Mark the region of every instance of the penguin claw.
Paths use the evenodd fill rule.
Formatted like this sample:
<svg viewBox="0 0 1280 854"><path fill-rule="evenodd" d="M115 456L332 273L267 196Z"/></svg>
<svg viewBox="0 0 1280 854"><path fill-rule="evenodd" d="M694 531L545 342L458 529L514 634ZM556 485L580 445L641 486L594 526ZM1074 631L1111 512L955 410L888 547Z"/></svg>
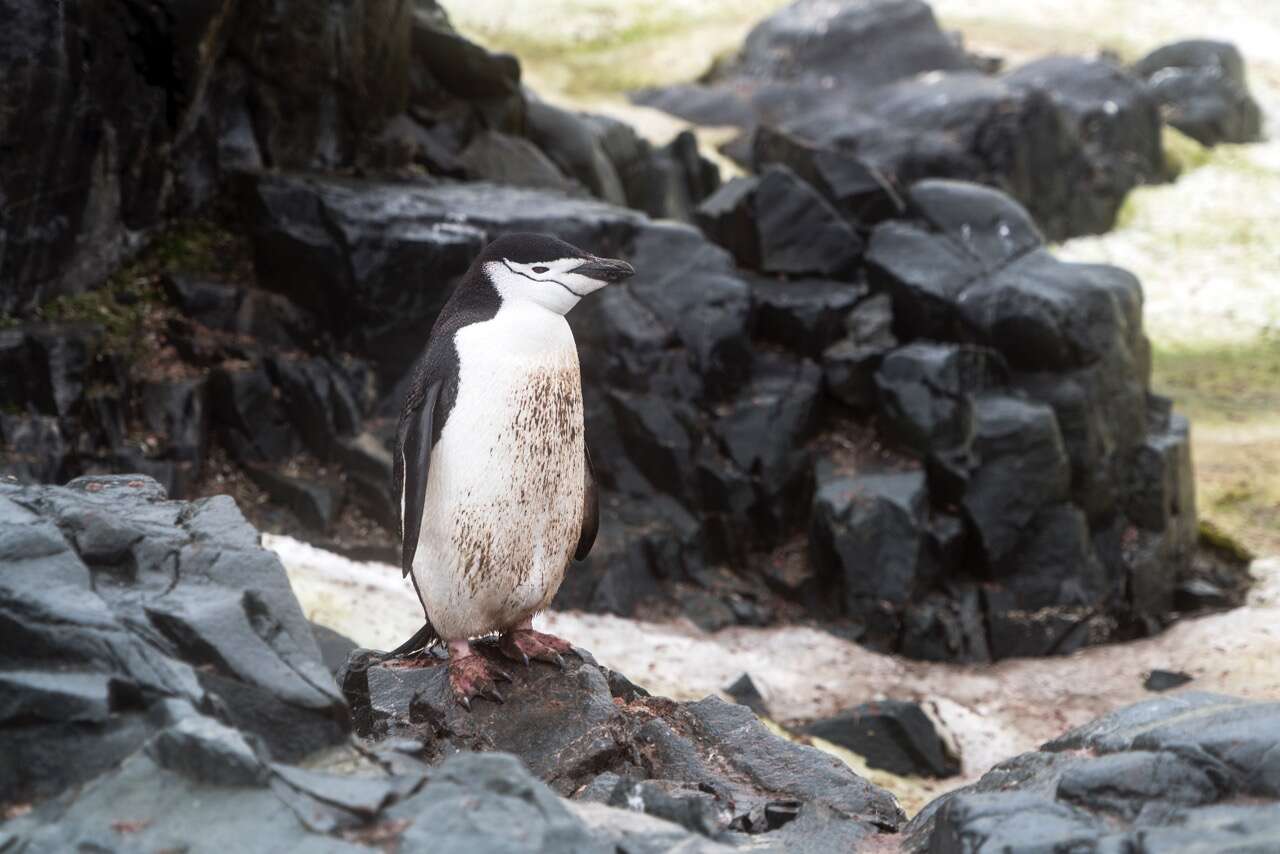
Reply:
<svg viewBox="0 0 1280 854"><path fill-rule="evenodd" d="M483 692L483 696L499 704L505 704L505 699L496 687L492 687Z"/></svg>
<svg viewBox="0 0 1280 854"><path fill-rule="evenodd" d="M457 701L467 712L471 712L471 705L470 698L464 695L457 696Z"/></svg>
<svg viewBox="0 0 1280 854"><path fill-rule="evenodd" d="M503 635L499 644L499 650L508 658L529 665L532 659L557 665L562 671L568 669L564 656L568 654L579 655L569 643L555 636L529 629L516 629Z"/></svg>

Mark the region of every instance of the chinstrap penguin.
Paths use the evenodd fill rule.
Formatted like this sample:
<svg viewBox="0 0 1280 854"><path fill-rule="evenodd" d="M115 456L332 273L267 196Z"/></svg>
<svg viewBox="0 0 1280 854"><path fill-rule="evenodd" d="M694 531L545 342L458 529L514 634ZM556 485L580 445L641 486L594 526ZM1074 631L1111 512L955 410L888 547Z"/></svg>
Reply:
<svg viewBox="0 0 1280 854"><path fill-rule="evenodd" d="M469 639L498 632L500 652L516 661L545 660L560 663L571 647L566 641L532 629L532 615L548 606L560 586L571 558L584 559L595 540L598 524L597 491L584 433L580 368L575 341L565 316L584 296L635 272L625 261L599 258L551 236L525 233L502 236L485 247L437 318L425 351L415 368L399 420L394 463L394 487L401 520L403 573L411 577L427 618L423 629L389 656L402 656L441 640L448 645L450 687L465 707L475 695L502 701L494 680L511 678L470 649Z"/></svg>

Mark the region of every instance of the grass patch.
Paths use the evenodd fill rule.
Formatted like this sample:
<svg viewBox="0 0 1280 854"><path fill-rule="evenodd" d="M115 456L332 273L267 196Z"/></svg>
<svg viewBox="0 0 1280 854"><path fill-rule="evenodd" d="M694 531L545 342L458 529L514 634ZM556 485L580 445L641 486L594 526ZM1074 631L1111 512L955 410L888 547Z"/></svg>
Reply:
<svg viewBox="0 0 1280 854"><path fill-rule="evenodd" d="M1173 397L1181 410L1191 416L1194 422L1237 422L1280 417L1280 334L1264 334L1243 342L1214 342L1203 344L1154 344L1153 386L1161 393Z"/></svg>
<svg viewBox="0 0 1280 854"><path fill-rule="evenodd" d="M1192 420L1192 450L1196 473L1199 513L1208 523L1201 528L1202 535L1238 550L1258 554L1280 554L1280 335L1263 335L1235 344L1155 346L1153 386L1157 392L1171 396L1179 409Z"/></svg>
<svg viewBox="0 0 1280 854"><path fill-rule="evenodd" d="M1162 125L1162 144L1165 155L1166 167L1171 176L1179 176L1205 165L1210 161L1212 154L1210 149L1170 125Z"/></svg>

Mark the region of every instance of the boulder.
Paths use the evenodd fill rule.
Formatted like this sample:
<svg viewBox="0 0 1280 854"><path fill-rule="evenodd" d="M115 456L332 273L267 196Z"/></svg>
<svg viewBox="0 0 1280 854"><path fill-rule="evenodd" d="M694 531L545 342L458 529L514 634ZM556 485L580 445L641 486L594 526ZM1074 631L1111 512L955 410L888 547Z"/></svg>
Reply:
<svg viewBox="0 0 1280 854"><path fill-rule="evenodd" d="M797 809L821 809L855 838L869 841L903 821L893 797L858 778L836 759L770 734L749 709L712 698L684 705L650 696L598 666L583 652L569 661L566 670L538 663L525 667L502 663L514 679L503 686L504 704L477 701L469 714L461 709L451 695L443 659L429 656L416 668L370 664L366 653L356 652L341 678L360 730L377 739L414 739L425 746L425 756L447 756L459 749L508 751L563 796L600 803L617 803L686 825L706 836L727 841L738 837L768 845L773 831L795 818ZM498 656L496 648L482 643L481 655Z"/></svg>
<svg viewBox="0 0 1280 854"><path fill-rule="evenodd" d="M711 239L728 249L742 266L773 274L835 276L848 275L861 252L862 242L856 233L822 197L786 166L770 164L759 177L734 179L705 201L698 209L697 222Z"/></svg>
<svg viewBox="0 0 1280 854"><path fill-rule="evenodd" d="M932 720L917 703L897 700L884 700L861 705L809 724L803 730L807 734L825 739L864 757L870 767L886 770L899 775L945 778L959 774L960 764L951 745L940 736Z"/></svg>
<svg viewBox="0 0 1280 854"><path fill-rule="evenodd" d="M843 590L845 613L862 618L879 609L899 607L931 583L923 556L928 496L923 472L915 471L845 475L820 468L810 527L810 559L816 572L836 580L837 587Z"/></svg>
<svg viewBox="0 0 1280 854"><path fill-rule="evenodd" d="M1262 139L1262 111L1248 90L1243 59L1238 49L1230 43L1207 40L1189 40L1166 45L1153 51L1135 64L1132 71L1145 80L1161 106L1164 119L1171 125L1204 145L1212 146L1221 143L1247 143Z"/></svg>
<svg viewBox="0 0 1280 854"><path fill-rule="evenodd" d="M844 324L845 336L826 349L822 355L825 388L830 395L857 412L865 413L874 409L877 399L874 376L884 356L898 345L892 332L893 320L891 300L887 294L877 294L862 301L846 316Z"/></svg>
<svg viewBox="0 0 1280 854"><path fill-rule="evenodd" d="M1280 790L1274 783L1274 759L1280 739L1280 708L1276 703L1250 702L1218 695L1187 693L1142 702L1107 715L1043 745L1041 749L1000 763L977 783L945 795L926 806L906 828L903 849L910 852L975 850L990 847L1011 851L1056 850L1106 851L1267 850L1280 825Z"/></svg>
<svg viewBox="0 0 1280 854"><path fill-rule="evenodd" d="M44 797L104 772L162 730L176 705L217 717L235 730L217 730L219 762L242 768L245 749L236 730L249 734L268 756L290 761L346 738L347 709L324 665L277 557L257 546L257 535L226 496L189 503L167 501L156 481L136 476L81 478L64 487L0 486L0 550L9 569L0 581L0 621L10 638L1 657L9 680L0 735L8 797ZM182 730L156 749L167 755L192 734Z"/></svg>
<svg viewBox="0 0 1280 854"><path fill-rule="evenodd" d="M1118 210L1128 192L1136 186L1161 180L1165 173L1159 104L1151 88L1135 75L1107 60L1060 56L1052 56L1025 64L1005 74L1003 80L1013 86L1042 91L1069 116L1096 172L1089 190L1096 197L1092 203L1113 212ZM1105 223L1104 230L1113 224Z"/></svg>
<svg viewBox="0 0 1280 854"><path fill-rule="evenodd" d="M853 221L873 224L902 210L899 190L925 178L965 179L999 188L1025 205L1047 235L1056 240L1110 229L1126 194L1136 185L1164 177L1157 97L1142 80L1108 61L1053 56L1001 75L964 51L957 39L941 30L928 6L918 0L879 0L867 3L833 3L820 0L797 0L760 22L748 35L738 56L717 65L701 82L636 93L635 99L699 124L737 126L745 131L722 151L761 175L770 163L791 167Z"/></svg>

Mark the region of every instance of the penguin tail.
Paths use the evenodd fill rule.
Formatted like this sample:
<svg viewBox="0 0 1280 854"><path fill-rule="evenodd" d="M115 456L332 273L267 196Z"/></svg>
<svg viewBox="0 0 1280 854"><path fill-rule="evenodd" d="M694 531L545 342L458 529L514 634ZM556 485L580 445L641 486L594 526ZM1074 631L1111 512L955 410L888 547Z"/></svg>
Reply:
<svg viewBox="0 0 1280 854"><path fill-rule="evenodd" d="M425 649L440 641L439 635L429 621L428 621L411 637L395 649L387 653L383 654L382 658L386 659L402 657L410 653Z"/></svg>

